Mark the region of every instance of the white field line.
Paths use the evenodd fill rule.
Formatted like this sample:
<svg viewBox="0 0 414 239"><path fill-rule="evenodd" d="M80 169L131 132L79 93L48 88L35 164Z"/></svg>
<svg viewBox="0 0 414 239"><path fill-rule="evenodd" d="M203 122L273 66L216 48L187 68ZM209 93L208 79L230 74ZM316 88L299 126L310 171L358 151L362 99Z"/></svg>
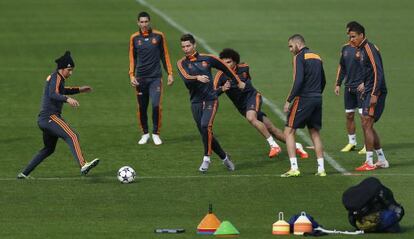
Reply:
<svg viewBox="0 0 414 239"><path fill-rule="evenodd" d="M280 178L279 174L256 174L248 175L250 174L240 175L225 174L223 175L215 175L201 174L199 175L163 176L137 176L137 180L144 180L161 179L159 180L168 179L196 179L235 178L260 178L267 177L271 178L275 177ZM117 180L116 176L93 176L89 177L41 177L32 179L20 180L13 178L0 178L0 182L3 181L75 181L88 180L92 181L99 180ZM379 174L371 173L364 174L360 173L353 173L343 174L336 173L332 174L329 174L329 177L336 176L344 176L342 175L359 177L374 176L389 176L393 177L397 176L408 177L413 177L414 175L413 173L377 173ZM303 178L308 176L313 177L317 177L312 174L301 174L304 175L297 178ZM323 180L323 178L320 179Z"/></svg>
<svg viewBox="0 0 414 239"><path fill-rule="evenodd" d="M199 44L211 54L218 55L218 52L213 49L204 39L197 36L193 33L185 28L159 9L144 0L135 0L140 4L148 8L161 17L173 27L182 33L191 33L196 39L198 44ZM284 121L286 119L286 115L272 102L262 95L263 103L267 105L280 119ZM344 168L326 152L324 152L324 157L327 162L335 169L339 172L343 174L349 174L349 172ZM312 145L312 141L303 131L299 129L297 133L307 144Z"/></svg>

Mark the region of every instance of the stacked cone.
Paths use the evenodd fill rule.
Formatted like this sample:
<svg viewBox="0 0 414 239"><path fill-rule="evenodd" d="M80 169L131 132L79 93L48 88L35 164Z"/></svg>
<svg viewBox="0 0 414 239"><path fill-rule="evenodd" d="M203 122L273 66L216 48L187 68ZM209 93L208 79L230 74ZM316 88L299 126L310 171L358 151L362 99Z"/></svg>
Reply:
<svg viewBox="0 0 414 239"><path fill-rule="evenodd" d="M288 223L284 220L284 216L283 212L279 212L279 220L273 224L272 230L272 234L275 235L289 235L290 233L290 224Z"/></svg>
<svg viewBox="0 0 414 239"><path fill-rule="evenodd" d="M231 222L227 221L223 221L220 225L218 229L215 231L214 235L217 237L238 237L240 233L232 224Z"/></svg>
<svg viewBox="0 0 414 239"><path fill-rule="evenodd" d="M197 234L201 234L210 235L214 234L219 227L221 223L220 221L215 215L212 211L212 204L209 204L209 210L208 214L204 217L197 227Z"/></svg>
<svg viewBox="0 0 414 239"><path fill-rule="evenodd" d="M307 217L305 212L301 212L301 214L294 223L294 235L302 235L306 232L312 232L313 228L312 226L312 222Z"/></svg>

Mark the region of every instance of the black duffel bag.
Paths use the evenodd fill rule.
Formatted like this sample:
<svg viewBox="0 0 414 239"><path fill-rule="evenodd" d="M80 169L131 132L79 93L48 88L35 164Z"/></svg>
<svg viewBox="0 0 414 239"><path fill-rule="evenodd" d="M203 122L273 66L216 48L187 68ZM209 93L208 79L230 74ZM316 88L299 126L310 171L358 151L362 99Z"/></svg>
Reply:
<svg viewBox="0 0 414 239"><path fill-rule="evenodd" d="M348 211L348 218L351 225L358 229L368 232L399 232L400 230L399 221L404 217L404 209L394 198L392 191L381 183L376 177L369 177L360 182L359 184L351 187L343 193L342 201L344 206Z"/></svg>

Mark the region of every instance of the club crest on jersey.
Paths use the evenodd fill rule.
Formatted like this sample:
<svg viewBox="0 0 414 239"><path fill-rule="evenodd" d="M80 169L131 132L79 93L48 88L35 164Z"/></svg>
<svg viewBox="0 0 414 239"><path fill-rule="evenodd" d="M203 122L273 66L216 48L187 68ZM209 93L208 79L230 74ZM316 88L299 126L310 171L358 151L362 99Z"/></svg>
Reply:
<svg viewBox="0 0 414 239"><path fill-rule="evenodd" d="M243 72L242 75L243 78L247 78L247 72Z"/></svg>
<svg viewBox="0 0 414 239"><path fill-rule="evenodd" d="M154 46L155 45L157 44L157 39L156 38L152 38L151 42Z"/></svg>
<svg viewBox="0 0 414 239"><path fill-rule="evenodd" d="M206 68L208 67L208 63L206 61L202 61L202 65L205 69Z"/></svg>
<svg viewBox="0 0 414 239"><path fill-rule="evenodd" d="M142 45L142 41L140 40L138 40L138 44L139 46Z"/></svg>
<svg viewBox="0 0 414 239"><path fill-rule="evenodd" d="M355 56L358 60L359 59L361 58L361 54L359 50L357 52L356 50Z"/></svg>
<svg viewBox="0 0 414 239"><path fill-rule="evenodd" d="M189 63L188 66L189 69L192 69L192 64Z"/></svg>

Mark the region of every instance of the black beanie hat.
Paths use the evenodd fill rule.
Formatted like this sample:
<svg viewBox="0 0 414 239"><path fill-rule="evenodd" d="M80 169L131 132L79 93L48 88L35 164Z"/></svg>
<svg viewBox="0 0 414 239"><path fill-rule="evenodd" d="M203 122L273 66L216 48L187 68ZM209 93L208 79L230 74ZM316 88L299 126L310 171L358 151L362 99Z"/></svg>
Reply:
<svg viewBox="0 0 414 239"><path fill-rule="evenodd" d="M71 68L75 67L74 61L73 60L70 54L70 51L66 51L64 55L54 61L57 63L57 69Z"/></svg>

